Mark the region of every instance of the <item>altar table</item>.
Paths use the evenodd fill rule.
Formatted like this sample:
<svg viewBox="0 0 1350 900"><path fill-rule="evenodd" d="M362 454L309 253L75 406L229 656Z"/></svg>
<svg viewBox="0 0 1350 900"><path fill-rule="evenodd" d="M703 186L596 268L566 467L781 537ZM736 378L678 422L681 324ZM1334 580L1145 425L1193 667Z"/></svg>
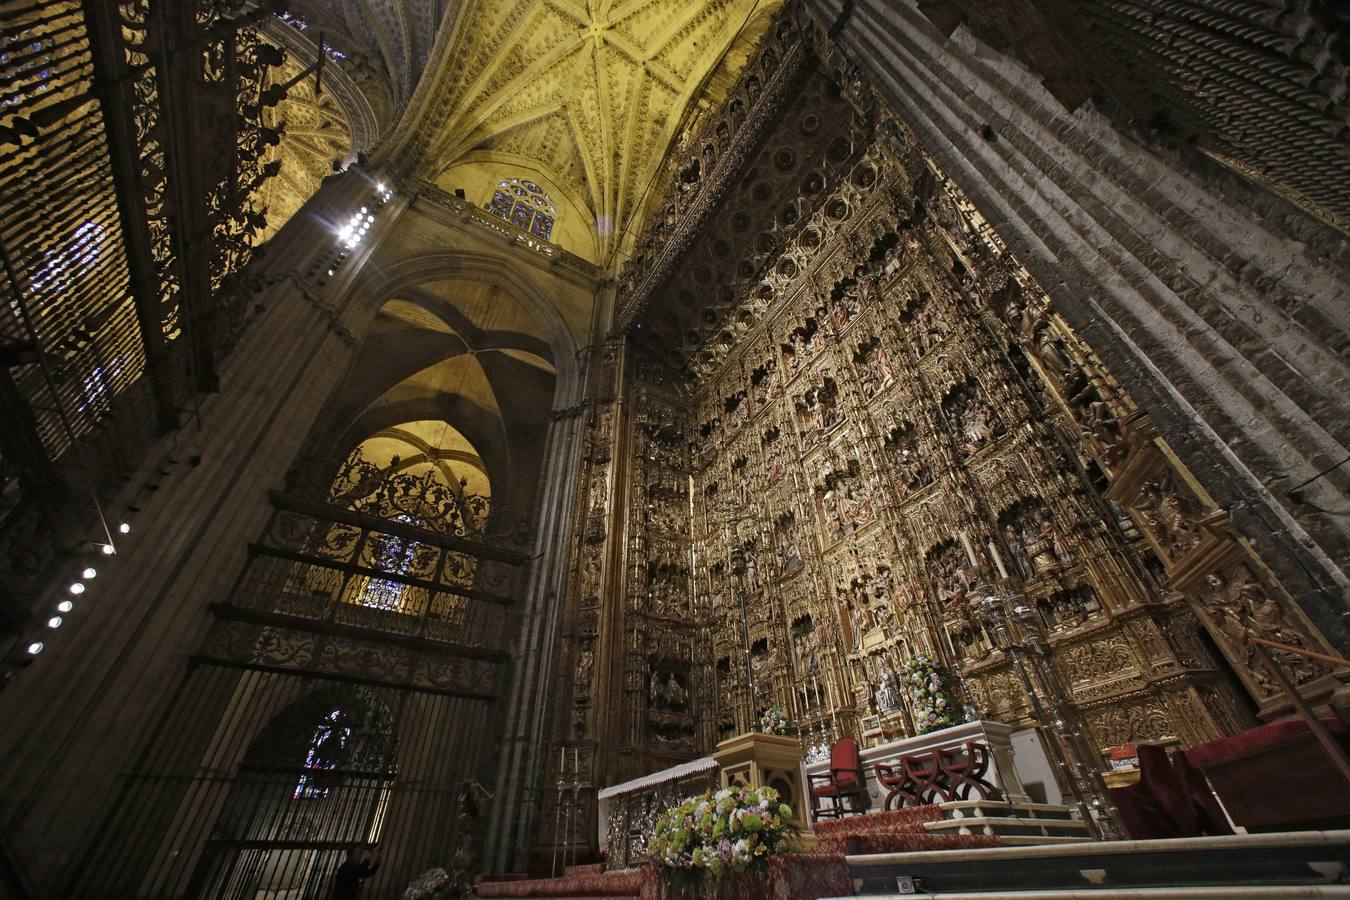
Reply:
<svg viewBox="0 0 1350 900"><path fill-rule="evenodd" d="M929 753L935 749L961 749L969 741L978 741L990 747L991 763L986 778L1014 803L1031 802L1019 777L1010 737L1014 729L1004 724L991 721L974 721L917 736L886 743L860 751L873 813L882 810L888 790L876 780L875 764L880 763L899 768L899 760L906 756ZM828 758L802 764L806 776L829 773L830 764Z"/></svg>

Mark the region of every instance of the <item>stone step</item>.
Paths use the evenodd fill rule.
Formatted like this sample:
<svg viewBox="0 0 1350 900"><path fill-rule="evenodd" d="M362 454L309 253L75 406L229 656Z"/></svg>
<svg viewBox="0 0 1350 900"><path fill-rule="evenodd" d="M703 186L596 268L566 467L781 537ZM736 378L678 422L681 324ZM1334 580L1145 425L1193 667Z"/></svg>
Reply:
<svg viewBox="0 0 1350 900"><path fill-rule="evenodd" d="M924 828L931 833L982 833L999 835L1038 834L1047 835L1069 833L1086 835L1088 831L1086 823L1076 819L1044 819L1029 817L966 816L925 823Z"/></svg>
<svg viewBox="0 0 1350 900"><path fill-rule="evenodd" d="M918 891L946 897L967 894L1025 899L1030 891L1065 891L1057 896L1091 895L1101 897L1127 890L1155 891L1141 896L1174 896L1165 891L1208 890L1215 896L1241 896L1232 890L1257 884L1306 887L1332 884L1350 877L1350 830L1133 841L1092 841L1070 836L999 836L1004 846L979 849L853 855L846 858L857 895L884 896L895 894L899 877L918 882Z"/></svg>
<svg viewBox="0 0 1350 900"><path fill-rule="evenodd" d="M1093 839L1087 836L1059 835L999 835L1000 844L1013 847L1044 846L1059 844L1074 844L1091 843Z"/></svg>
<svg viewBox="0 0 1350 900"><path fill-rule="evenodd" d="M1270 885L1207 887L1175 887L1076 889L979 892L899 893L879 893L863 895L874 900L912 900L917 896L937 897L943 900L1320 900L1343 900L1350 897L1350 886L1334 885ZM822 899L825 900L854 900L848 897Z"/></svg>
<svg viewBox="0 0 1350 900"><path fill-rule="evenodd" d="M1008 815L1018 817L1029 817L1060 820L1077 820L1075 811L1070 807L1059 804L1015 803L992 800L965 800L941 803L937 805L946 818L959 818L971 815Z"/></svg>

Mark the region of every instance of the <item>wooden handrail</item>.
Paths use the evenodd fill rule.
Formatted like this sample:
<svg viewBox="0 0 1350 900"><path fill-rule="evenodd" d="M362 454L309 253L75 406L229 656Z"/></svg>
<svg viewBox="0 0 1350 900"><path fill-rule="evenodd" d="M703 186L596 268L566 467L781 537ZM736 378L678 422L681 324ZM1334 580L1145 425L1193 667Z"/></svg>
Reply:
<svg viewBox="0 0 1350 900"><path fill-rule="evenodd" d="M1274 677L1276 681L1328 756L1332 764L1347 782L1350 782L1350 757L1299 693L1282 668L1270 653L1265 645L1272 643L1263 639L1253 638L1257 645L1257 655Z"/></svg>
<svg viewBox="0 0 1350 900"><path fill-rule="evenodd" d="M1287 644L1253 636L1251 640L1255 643L1270 648L1288 652L1314 659L1333 665L1343 667L1350 667L1350 660L1326 654Z"/></svg>

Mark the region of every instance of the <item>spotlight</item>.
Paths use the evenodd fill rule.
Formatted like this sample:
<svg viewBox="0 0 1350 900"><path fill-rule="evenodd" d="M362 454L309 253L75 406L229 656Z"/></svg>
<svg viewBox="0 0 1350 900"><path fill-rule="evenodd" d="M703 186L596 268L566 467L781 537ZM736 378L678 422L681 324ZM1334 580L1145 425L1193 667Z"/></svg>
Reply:
<svg viewBox="0 0 1350 900"><path fill-rule="evenodd" d="M63 619L59 616L52 616L47 622L47 627L54 629L58 628L62 625Z"/></svg>
<svg viewBox="0 0 1350 900"><path fill-rule="evenodd" d="M118 530L121 534L128 534L131 532L131 528L130 523L124 522L119 525Z"/></svg>
<svg viewBox="0 0 1350 900"><path fill-rule="evenodd" d="M69 590L71 594L78 595L83 594L86 588L84 584L80 582L75 582L70 585Z"/></svg>
<svg viewBox="0 0 1350 900"><path fill-rule="evenodd" d="M110 556L115 553L115 547L111 544L103 544L102 547L102 554Z"/></svg>
<svg viewBox="0 0 1350 900"><path fill-rule="evenodd" d="M66 600L59 603L57 606L58 611L62 613L68 613L72 611L74 607L73 601Z"/></svg>
<svg viewBox="0 0 1350 900"><path fill-rule="evenodd" d="M35 656L41 653L44 648L44 643L37 641L30 643L27 647L28 655Z"/></svg>
<svg viewBox="0 0 1350 900"><path fill-rule="evenodd" d="M96 570L92 567L86 567L82 573L82 577L86 580L91 580L95 578L97 574Z"/></svg>

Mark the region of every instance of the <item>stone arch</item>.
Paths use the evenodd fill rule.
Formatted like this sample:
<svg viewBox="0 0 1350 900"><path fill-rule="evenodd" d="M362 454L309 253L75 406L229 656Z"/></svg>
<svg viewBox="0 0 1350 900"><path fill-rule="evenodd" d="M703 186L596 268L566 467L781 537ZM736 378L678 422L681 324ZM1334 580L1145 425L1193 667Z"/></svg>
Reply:
<svg viewBox="0 0 1350 900"><path fill-rule="evenodd" d="M581 391L575 339L557 307L542 288L518 271L520 263L492 253L434 252L411 255L386 266L368 262L348 294L344 312L351 331L362 339L342 385L332 394L312 433L313 453L342 456L379 431L413 420L439 419L458 429L480 455L493 492L493 510L528 509L545 453L543 439L552 412ZM461 385L477 385L477 392L437 394L434 384L440 377ZM505 323L491 319L492 297L509 299L513 309ZM458 300L454 292L460 283L469 291L492 291ZM397 300L402 313L382 319Z"/></svg>
<svg viewBox="0 0 1350 900"><path fill-rule="evenodd" d="M519 261L507 254L481 251L440 250L413 254L376 267L367 265L358 276L350 291L346 311L349 329L355 334L364 334L374 316L387 300L427 283L459 279L495 283L535 318L546 338L550 361L557 373L554 407L571 405L580 392L581 374L578 358L580 348L558 309L542 288L519 273Z"/></svg>

